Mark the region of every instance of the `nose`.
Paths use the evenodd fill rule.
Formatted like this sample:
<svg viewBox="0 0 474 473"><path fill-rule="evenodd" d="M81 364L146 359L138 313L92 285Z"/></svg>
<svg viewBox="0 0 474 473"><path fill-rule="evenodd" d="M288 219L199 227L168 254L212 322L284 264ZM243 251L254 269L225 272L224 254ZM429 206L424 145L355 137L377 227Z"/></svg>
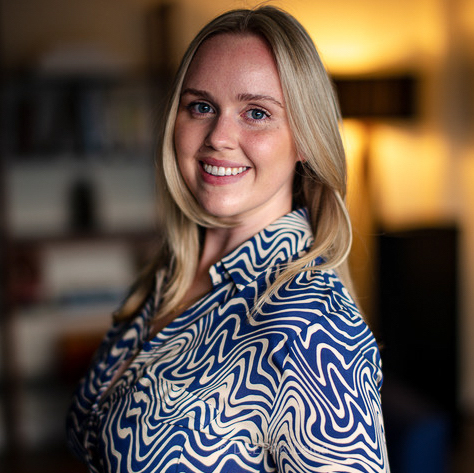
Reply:
<svg viewBox="0 0 474 473"><path fill-rule="evenodd" d="M211 123L207 134L205 138L204 144L209 147L215 150L231 149L235 147L237 142L237 125L231 117L221 114L222 115L217 115Z"/></svg>

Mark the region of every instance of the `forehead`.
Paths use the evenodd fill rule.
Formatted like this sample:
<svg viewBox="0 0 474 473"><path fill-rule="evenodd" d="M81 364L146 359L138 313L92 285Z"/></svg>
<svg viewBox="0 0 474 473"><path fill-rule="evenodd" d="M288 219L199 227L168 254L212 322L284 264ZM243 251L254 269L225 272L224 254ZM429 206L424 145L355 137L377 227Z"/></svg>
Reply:
<svg viewBox="0 0 474 473"><path fill-rule="evenodd" d="M226 33L213 36L202 43L194 55L184 79L184 87L192 86L197 87L211 86L219 82L236 85L239 81L255 85L260 82L262 86L281 89L280 81L276 64L272 53L266 41L257 35L249 34L242 34Z"/></svg>

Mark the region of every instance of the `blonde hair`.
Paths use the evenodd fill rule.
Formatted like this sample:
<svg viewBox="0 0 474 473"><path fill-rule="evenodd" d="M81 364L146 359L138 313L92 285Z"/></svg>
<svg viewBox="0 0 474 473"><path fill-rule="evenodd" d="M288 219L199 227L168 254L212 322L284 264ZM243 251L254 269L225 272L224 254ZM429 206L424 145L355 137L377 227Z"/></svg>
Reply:
<svg viewBox="0 0 474 473"><path fill-rule="evenodd" d="M196 271L200 252L200 229L211 226L226 226L227 224L205 213L188 189L178 169L173 140L175 122L183 83L190 64L200 45L209 38L221 34L257 35L265 40L273 53L279 74L287 109L288 118L298 154L303 160L297 166L293 196L293 207L308 207L314 242L309 252L296 261L288 264L257 304L260 308L266 297L307 267L319 255L325 259L319 269L337 268L346 285L351 285L347 267L347 257L350 249L352 236L350 222L344 201L346 192L346 159L339 131L340 112L331 83L312 40L300 23L289 14L275 7L266 5L251 10L241 9L227 12L214 19L201 30L188 47L175 78L158 149L157 172L157 183L161 223L164 234L163 246L157 257L145 270L132 289L130 296L116 316L120 318L128 317L137 311L152 287L157 269L166 269L167 277L162 292L162 300L157 317L175 311L190 287Z"/></svg>

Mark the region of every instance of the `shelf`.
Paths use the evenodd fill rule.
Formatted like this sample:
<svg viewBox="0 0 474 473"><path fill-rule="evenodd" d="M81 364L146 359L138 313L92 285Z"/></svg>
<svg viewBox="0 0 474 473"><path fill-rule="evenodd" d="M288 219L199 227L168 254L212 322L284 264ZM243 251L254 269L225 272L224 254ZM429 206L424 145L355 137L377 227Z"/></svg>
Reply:
<svg viewBox="0 0 474 473"><path fill-rule="evenodd" d="M147 155L154 145L154 105L157 92L145 78L110 77L97 76L81 77L60 76L54 77L29 75L9 78L3 82L2 106L3 128L5 135L2 145L4 154L28 161L69 154L81 157L89 155L124 155L128 156Z"/></svg>
<svg viewBox="0 0 474 473"><path fill-rule="evenodd" d="M15 314L14 323L15 343L17 347L21 347L17 354L17 364L21 379L26 380L40 379L46 377L53 377L60 370L63 363L60 357L61 352L66 349L67 340L79 339L83 341L90 338L96 346L97 340L101 339L111 324L112 320L111 314L117 307L117 302L98 306L59 308L37 307L27 310L20 311ZM83 360L76 360L76 364L83 364ZM84 356L90 356L89 352Z"/></svg>

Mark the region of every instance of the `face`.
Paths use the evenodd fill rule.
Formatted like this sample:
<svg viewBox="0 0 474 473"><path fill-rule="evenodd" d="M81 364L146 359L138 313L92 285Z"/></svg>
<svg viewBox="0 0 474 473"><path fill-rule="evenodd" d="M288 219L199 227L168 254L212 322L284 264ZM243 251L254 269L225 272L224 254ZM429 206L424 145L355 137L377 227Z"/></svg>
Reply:
<svg viewBox="0 0 474 473"><path fill-rule="evenodd" d="M287 118L285 102L275 62L266 43L256 36L223 34L211 38L201 45L191 63L184 81L174 132L175 146L179 168L188 187L203 209L215 217L224 218L243 224L258 224L261 228L290 211L292 206L292 185L295 167L298 158Z"/></svg>

